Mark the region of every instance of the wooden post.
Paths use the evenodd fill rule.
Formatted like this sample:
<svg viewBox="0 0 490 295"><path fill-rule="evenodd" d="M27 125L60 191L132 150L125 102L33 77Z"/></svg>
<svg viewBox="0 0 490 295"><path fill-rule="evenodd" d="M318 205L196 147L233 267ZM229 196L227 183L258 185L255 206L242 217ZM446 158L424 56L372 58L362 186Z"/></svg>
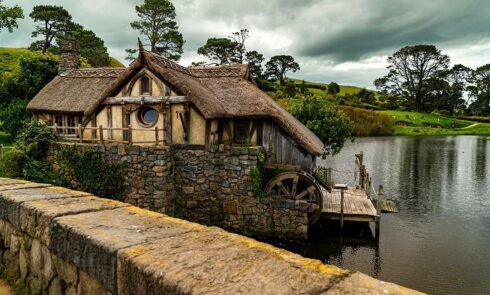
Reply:
<svg viewBox="0 0 490 295"><path fill-rule="evenodd" d="M128 128L128 143L131 144L132 144L132 127L129 123Z"/></svg>
<svg viewBox="0 0 490 295"><path fill-rule="evenodd" d="M0 144L0 160L3 159L3 144Z"/></svg>
<svg viewBox="0 0 490 295"><path fill-rule="evenodd" d="M83 131L82 124L78 124L78 130L79 142L82 143L83 143Z"/></svg>
<svg viewBox="0 0 490 295"><path fill-rule="evenodd" d="M380 231L380 226L381 212L382 200L383 202L384 189L382 185L380 185L379 188L377 201L377 205L376 207L377 211L377 215L375 229L375 237L377 241L379 241Z"/></svg>
<svg viewBox="0 0 490 295"><path fill-rule="evenodd" d="M157 126L155 128L155 144L158 145L159 141L159 132L158 134L159 130Z"/></svg>
<svg viewBox="0 0 490 295"><path fill-rule="evenodd" d="M99 137L100 143L103 143L103 126L101 125L99 125Z"/></svg>
<svg viewBox="0 0 490 295"><path fill-rule="evenodd" d="M58 128L57 123L54 123L54 127L55 133L58 133Z"/></svg>
<svg viewBox="0 0 490 295"><path fill-rule="evenodd" d="M332 179L332 168L328 168L328 172L327 177L328 177L328 181L331 181Z"/></svg>
<svg viewBox="0 0 490 295"><path fill-rule="evenodd" d="M344 193L348 188L346 184L335 184L334 189L340 189L341 191L340 210L341 208L340 215L340 231L343 232L344 224Z"/></svg>

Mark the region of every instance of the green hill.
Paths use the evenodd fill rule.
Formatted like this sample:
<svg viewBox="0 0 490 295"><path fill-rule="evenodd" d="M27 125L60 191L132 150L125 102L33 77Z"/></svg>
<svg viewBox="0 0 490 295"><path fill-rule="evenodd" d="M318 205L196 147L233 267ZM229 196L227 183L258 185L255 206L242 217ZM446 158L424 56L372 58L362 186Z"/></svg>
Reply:
<svg viewBox="0 0 490 295"><path fill-rule="evenodd" d="M360 87L347 85L340 85L339 83L340 88L340 92L337 94L340 96L351 95L359 92L359 91L364 88ZM325 90L313 88L308 87L308 90L313 93L316 94L320 95L325 96L327 95ZM314 85L324 87L327 89L328 85L328 83L322 83L305 81L306 85ZM303 80L289 78L288 80L293 81L296 85L300 86ZM375 93L375 97L376 96L380 95L375 91L371 91Z"/></svg>
<svg viewBox="0 0 490 295"><path fill-rule="evenodd" d="M41 55L43 53L30 51L29 49L23 48L4 48L0 47L0 77L8 77L15 73L19 67L19 62L22 57L26 57L37 56ZM114 58L110 56L111 66L114 67L122 67L124 66L121 62ZM90 65L82 60L82 67L90 67ZM57 58L57 56L54 57Z"/></svg>

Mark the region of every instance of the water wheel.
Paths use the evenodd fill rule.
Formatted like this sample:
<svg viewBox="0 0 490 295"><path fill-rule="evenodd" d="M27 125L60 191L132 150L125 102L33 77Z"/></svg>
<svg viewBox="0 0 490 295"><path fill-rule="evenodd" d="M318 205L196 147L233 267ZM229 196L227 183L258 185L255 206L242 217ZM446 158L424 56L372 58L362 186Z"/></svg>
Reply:
<svg viewBox="0 0 490 295"><path fill-rule="evenodd" d="M305 172L301 171L290 171L278 174L271 179L269 181L266 186L265 191L269 196L282 197L287 199L300 200L304 200L311 204L308 213L308 221L309 225L314 224L319 218L321 214L323 206L323 196L321 188L312 176Z"/></svg>

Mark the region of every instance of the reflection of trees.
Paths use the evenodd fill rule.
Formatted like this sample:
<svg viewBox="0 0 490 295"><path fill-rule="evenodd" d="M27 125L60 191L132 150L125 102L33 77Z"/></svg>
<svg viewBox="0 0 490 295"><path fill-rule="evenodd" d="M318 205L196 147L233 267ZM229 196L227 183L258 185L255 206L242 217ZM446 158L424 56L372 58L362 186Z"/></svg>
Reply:
<svg viewBox="0 0 490 295"><path fill-rule="evenodd" d="M476 161L474 166L475 176L479 179L480 179L484 180L487 173L486 169L487 169L486 165L487 159L487 145L490 141L486 138L482 137L478 137L476 147L474 153L476 156Z"/></svg>

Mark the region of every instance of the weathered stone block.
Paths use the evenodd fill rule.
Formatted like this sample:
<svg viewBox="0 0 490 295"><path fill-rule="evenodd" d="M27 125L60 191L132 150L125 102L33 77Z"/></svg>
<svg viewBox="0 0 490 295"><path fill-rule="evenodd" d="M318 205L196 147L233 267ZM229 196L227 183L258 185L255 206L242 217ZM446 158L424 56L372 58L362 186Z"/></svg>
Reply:
<svg viewBox="0 0 490 295"><path fill-rule="evenodd" d="M121 249L166 237L182 234L193 230L192 227L184 226L177 223L164 222L169 217L132 207L116 209L58 217L53 220L51 232L51 251L60 258L70 262L85 270L104 286L108 291L115 292L116 288L115 282L116 254Z"/></svg>
<svg viewBox="0 0 490 295"><path fill-rule="evenodd" d="M117 208L130 206L124 203L90 196L86 197L55 199L53 199L25 202L20 205L20 216L19 221L20 229L48 246L50 242L50 228L52 220L57 217L67 215L71 215L80 213L114 209Z"/></svg>
<svg viewBox="0 0 490 295"><path fill-rule="evenodd" d="M34 183L29 186L33 188L25 188L25 185L21 186L22 189L5 190L0 192L0 218L7 220L19 229L20 209L21 204L28 201L43 200L78 197L86 196L90 194L57 187L50 187L47 185L39 185L36 189Z"/></svg>

